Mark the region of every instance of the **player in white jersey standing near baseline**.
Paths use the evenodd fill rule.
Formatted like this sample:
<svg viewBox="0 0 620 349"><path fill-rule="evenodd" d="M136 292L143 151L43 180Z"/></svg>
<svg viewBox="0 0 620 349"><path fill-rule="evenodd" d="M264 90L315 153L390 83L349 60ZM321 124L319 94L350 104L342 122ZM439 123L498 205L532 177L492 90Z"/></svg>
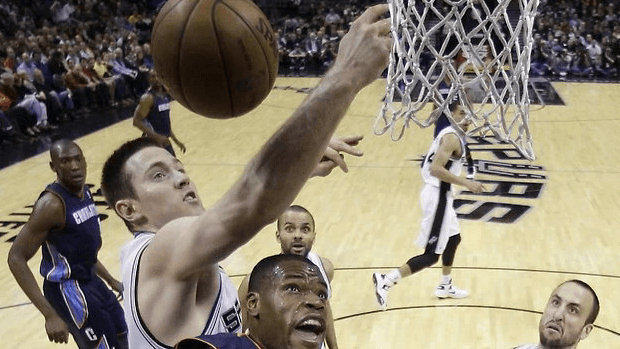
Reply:
<svg viewBox="0 0 620 349"><path fill-rule="evenodd" d="M329 259L322 257L311 251L316 235L316 227L314 218L310 212L304 207L297 205L292 205L278 218L276 228L276 239L280 244L282 254L293 254L303 256L317 266L327 285L328 300L331 299L331 284L334 274L334 268L332 263ZM325 342L322 348L325 348L325 343L331 349L338 349L332 311L328 301L326 308L327 316ZM244 278L239 287L239 299L241 300L243 317L245 317L244 300L247 294L248 290L249 275Z"/></svg>
<svg viewBox="0 0 620 349"><path fill-rule="evenodd" d="M436 263L441 255L443 263L441 284L435 289L435 295L440 298L463 298L468 296L468 292L457 288L452 285L451 271L457 247L461 240L456 212L453 206L454 194L452 188L452 184L463 186L475 193L479 193L485 190L484 186L479 182L460 177L465 151L465 143L458 130L451 126L447 126L435 138L424 160L422 167L422 174L424 185L420 197L422 212L421 229L416 244L425 249L424 253L410 259L398 269L393 270L387 274L373 273L373 279L378 303L385 310L387 306L388 289L402 279L409 276ZM463 132L467 131L470 122L465 118L466 114L458 99L454 99L449 106L454 120Z"/></svg>

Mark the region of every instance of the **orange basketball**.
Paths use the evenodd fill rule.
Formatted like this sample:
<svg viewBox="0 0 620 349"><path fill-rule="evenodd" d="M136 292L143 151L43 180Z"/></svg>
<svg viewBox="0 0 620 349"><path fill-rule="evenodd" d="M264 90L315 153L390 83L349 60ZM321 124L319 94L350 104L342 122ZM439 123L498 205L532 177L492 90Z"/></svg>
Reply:
<svg viewBox="0 0 620 349"><path fill-rule="evenodd" d="M188 109L194 112L210 118L229 118L238 116L248 112L258 106L270 92L274 84L278 66L277 45L271 25L260 9L250 0L169 0L161 9L155 21L152 34L151 45L155 68L166 86L171 96Z"/></svg>

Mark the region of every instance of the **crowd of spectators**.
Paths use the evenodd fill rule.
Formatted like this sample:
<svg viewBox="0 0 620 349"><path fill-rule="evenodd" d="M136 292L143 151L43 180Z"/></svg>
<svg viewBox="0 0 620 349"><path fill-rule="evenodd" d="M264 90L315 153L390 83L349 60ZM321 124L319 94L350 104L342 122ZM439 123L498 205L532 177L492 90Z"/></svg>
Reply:
<svg viewBox="0 0 620 349"><path fill-rule="evenodd" d="M151 30L158 8L165 0L0 0L0 121L0 141L26 141L63 123L91 115L92 110L132 106L148 87L147 76L153 65L149 44ZM534 42L531 59L531 75L562 79L620 80L620 0L541 0L534 26ZM298 76L319 75L326 71L336 57L339 43L353 21L373 0L254 0L263 10L273 25L279 49L280 75Z"/></svg>
<svg viewBox="0 0 620 349"><path fill-rule="evenodd" d="M52 131L62 124L93 115L93 110L132 106L148 87L148 73L153 66L149 43L156 3L143 1L93 0L22 0L16 1L0 0L0 86L0 142L23 142L35 139L41 134Z"/></svg>
<svg viewBox="0 0 620 349"><path fill-rule="evenodd" d="M620 0L541 0L535 22L533 48L531 58L531 75L560 79L595 79L609 81L620 81ZM332 62L337 52L338 42L348 28L349 24L369 2L360 0L337 1L275 0L276 13L273 5L263 4L276 30L279 43L280 65L280 73L286 75L300 75L322 73Z"/></svg>
<svg viewBox="0 0 620 349"><path fill-rule="evenodd" d="M620 80L620 0L549 0L539 5L539 13L535 20L534 37L534 43L531 56L531 75L553 77L560 79L583 79Z"/></svg>

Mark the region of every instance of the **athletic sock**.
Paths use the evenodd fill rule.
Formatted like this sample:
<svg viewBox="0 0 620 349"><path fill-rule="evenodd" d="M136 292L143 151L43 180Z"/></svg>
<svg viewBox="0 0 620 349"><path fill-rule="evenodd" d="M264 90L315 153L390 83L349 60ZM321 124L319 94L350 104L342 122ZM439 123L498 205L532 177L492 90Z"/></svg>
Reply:
<svg viewBox="0 0 620 349"><path fill-rule="evenodd" d="M451 284L452 279L450 274L446 275L442 275L442 279L441 284L443 285L447 285Z"/></svg>
<svg viewBox="0 0 620 349"><path fill-rule="evenodd" d="M396 284L402 277L398 269L396 269L387 274L386 277L388 280L392 282L392 284Z"/></svg>

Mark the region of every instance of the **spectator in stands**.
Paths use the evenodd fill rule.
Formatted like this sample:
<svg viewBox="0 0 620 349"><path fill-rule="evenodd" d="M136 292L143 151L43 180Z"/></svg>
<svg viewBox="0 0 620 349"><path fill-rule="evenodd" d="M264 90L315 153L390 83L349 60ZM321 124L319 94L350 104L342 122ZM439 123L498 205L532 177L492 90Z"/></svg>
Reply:
<svg viewBox="0 0 620 349"><path fill-rule="evenodd" d="M47 63L47 68L52 77L52 82L56 91L65 90L65 86L63 82L63 78L64 74L68 71L65 59L63 53L59 50L53 50L49 60Z"/></svg>
<svg viewBox="0 0 620 349"><path fill-rule="evenodd" d="M72 5L72 1L68 1L63 4L58 1L54 1L50 7L52 14L52 18L53 22L57 24L68 21L71 17L71 16L77 9Z"/></svg>
<svg viewBox="0 0 620 349"><path fill-rule="evenodd" d="M6 57L3 62L2 65L4 69L9 71L12 72L15 70L17 63L15 52L13 48L9 46L9 47L6 48Z"/></svg>
<svg viewBox="0 0 620 349"><path fill-rule="evenodd" d="M22 133L33 137L42 132L36 126L36 116L27 108L26 103L22 103L24 99L25 95L28 91L15 85L15 78L13 73L9 72L0 74L0 107L7 117L15 121Z"/></svg>
<svg viewBox="0 0 620 349"><path fill-rule="evenodd" d="M108 86L103 79L99 77L97 73L94 69L94 65L95 61L93 57L89 59L83 59L80 64L82 73L88 82L87 87L92 91L92 95L94 98L93 102L96 102L99 107L103 109L112 106L112 97Z"/></svg>
<svg viewBox="0 0 620 349"><path fill-rule="evenodd" d="M115 107L118 105L116 101L116 81L110 72L111 67L108 65L107 61L103 59L101 54L97 54L93 66L93 68L99 78L103 80L109 90L110 98L110 106ZM108 56L108 53L103 54Z"/></svg>
<svg viewBox="0 0 620 349"><path fill-rule="evenodd" d="M127 93L129 99L135 100L136 96L136 88L135 90L136 79L138 75L138 71L130 68L127 64L124 58L123 52L121 48L117 47L114 51L114 55L112 61L112 70L113 74L122 78L126 87Z"/></svg>
<svg viewBox="0 0 620 349"><path fill-rule="evenodd" d="M332 6L329 10L328 14L325 17L325 24L329 25L336 24L340 24L341 22L341 18L339 14L337 13L333 7Z"/></svg>
<svg viewBox="0 0 620 349"><path fill-rule="evenodd" d="M150 45L151 44L145 43L144 43L142 47L144 56L143 60L143 64L151 71L154 67L153 58L151 54Z"/></svg>
<svg viewBox="0 0 620 349"><path fill-rule="evenodd" d="M92 111L88 107L90 101L92 101L92 95L93 87L89 85L89 81L81 70L81 66L77 64L71 59L67 59L67 71L63 76L64 85L71 91L73 101L79 113L84 116L86 116Z"/></svg>
<svg viewBox="0 0 620 349"><path fill-rule="evenodd" d="M25 107L31 113L35 115L36 121L33 129L36 131L47 131L53 128L48 122L48 113L45 101L47 97L43 91L38 91L33 83L29 80L26 72L22 70L18 70L14 75L14 85L23 97L23 98L19 103L19 105Z"/></svg>
<svg viewBox="0 0 620 349"><path fill-rule="evenodd" d="M27 52L23 52L21 56L21 63L17 66L17 71L24 71L27 75L28 80L32 82L34 79L34 71L37 67L32 58L31 54Z"/></svg>

